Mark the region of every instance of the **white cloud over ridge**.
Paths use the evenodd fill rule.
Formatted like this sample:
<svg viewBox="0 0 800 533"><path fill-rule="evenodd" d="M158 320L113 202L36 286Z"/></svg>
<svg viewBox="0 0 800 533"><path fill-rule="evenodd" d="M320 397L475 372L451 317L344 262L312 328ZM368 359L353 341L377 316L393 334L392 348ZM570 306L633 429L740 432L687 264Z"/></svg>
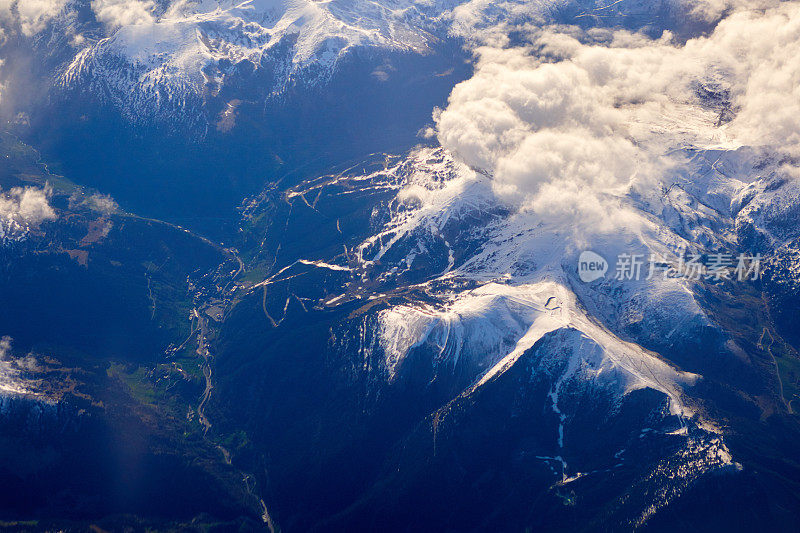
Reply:
<svg viewBox="0 0 800 533"><path fill-rule="evenodd" d="M153 12L155 5L152 0L92 0L91 7L98 21L110 28L115 29L123 26L147 24L155 23L155 18Z"/></svg>
<svg viewBox="0 0 800 533"><path fill-rule="evenodd" d="M559 217L595 230L613 230L621 223L608 215L613 209L606 200L632 187L652 188L682 163L681 148L759 146L789 159L800 157L800 28L800 2L785 2L763 10L726 3L723 8L690 6L706 17L729 13L710 34L679 43L666 31L658 40L621 30L525 27L530 44L510 47L497 28L484 29L485 38L477 37L475 76L455 87L446 108L434 115L440 144L464 162L491 175L496 195L522 210Z"/></svg>

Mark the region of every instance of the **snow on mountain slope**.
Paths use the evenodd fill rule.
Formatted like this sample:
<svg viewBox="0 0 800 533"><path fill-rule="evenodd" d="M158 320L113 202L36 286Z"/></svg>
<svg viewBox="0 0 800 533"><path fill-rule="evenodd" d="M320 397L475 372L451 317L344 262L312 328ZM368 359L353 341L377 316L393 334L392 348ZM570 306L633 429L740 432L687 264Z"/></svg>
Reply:
<svg viewBox="0 0 800 533"><path fill-rule="evenodd" d="M113 33L82 48L60 75L58 82L62 89L80 89L101 101L116 106L129 121L141 124L167 117L202 126L202 105L209 96L216 95L237 73L237 65L249 64L243 70L262 69L270 74L258 83L267 84L258 96L281 93L296 79L313 86L324 82L349 53L355 49L423 54L431 52L431 46L447 35L462 39L479 41L504 24L551 23L566 17L593 17L600 8L603 23L611 23L610 15L626 21L631 14L653 17L662 12L685 10L681 2L667 0L652 5L626 1L609 6L597 6L595 2L561 0L530 3L492 3L456 0L383 0L379 2L359 0L199 0L192 2L172 2L156 9L151 6L144 17L127 17L108 26ZM81 3L74 4L63 17L71 16ZM73 42L90 42L82 34Z"/></svg>
<svg viewBox="0 0 800 533"><path fill-rule="evenodd" d="M600 390L621 402L635 391L649 389L665 396L673 415L688 422L681 431L705 437L686 439L686 465L672 464L663 475L687 474L686 483L708 470L732 464L729 452L713 428L716 423L693 410L692 389L702 376L673 368L653 347L693 346L714 331L723 346L727 339L698 301L702 281L647 273L651 256L675 265L683 253L705 253L736 249L735 215L738 198L755 182L753 156L746 151L686 150L687 167L666 177L658 188L602 192L604 205L613 205L624 224L613 232L587 231L585 227L564 225L562 217L515 210L493 192L491 177L464 164L444 149L425 147L412 152L406 161L386 171L401 188L388 207L389 219L377 233L363 241L351 266L357 278L389 290L421 272L429 274L413 287L428 295L390 306L378 314L377 336L390 384L425 362L441 380L468 372L473 380L461 395L471 396L516 366L524 355L547 339L542 366L554 368L551 404L566 425L576 415L558 403L561 384L575 390ZM580 251L593 250L610 262L605 278L584 284L576 274ZM615 259L626 252L645 258L637 279L615 279ZM760 159L761 171L775 165ZM563 473L575 473L563 463ZM722 352L736 348L730 342Z"/></svg>
<svg viewBox="0 0 800 533"><path fill-rule="evenodd" d="M552 417L555 425L541 424L540 431L553 437L551 446L536 452L537 459L551 469L558 487L622 467L629 437L669 443L669 451L657 456L652 475L642 482L647 491L638 515L639 526L707 473L735 467L735 461L714 421L696 399L704 379L694 368L679 369L651 347L661 341L690 345L704 332L718 329L697 300L696 285L689 280L659 277L626 281L614 280L614 255L624 252L672 256L683 247L706 250L701 244L693 243L666 222L668 209L712 201L688 192L684 195L620 196L613 199L634 223L628 230L610 234L585 235L544 216L513 211L493 193L489 177L462 164L444 149L427 147L413 151L403 163L390 165L382 179L400 188L386 207L388 219L349 256L353 280L344 295L325 299L326 308L352 305L353 299L363 298L365 310L361 316L358 350L370 368L381 387L414 398L447 390L443 405L430 415L436 425L459 427L464 412L488 402L515 381L508 376L528 376L520 399ZM604 256L612 266L605 279L584 284L575 273L580 250L588 248ZM609 435L603 434L604 452L587 457L588 419L615 426ZM708 180L712 196L735 195L743 183L722 173ZM733 217L710 208L703 216L729 226ZM645 425L627 417L630 404L649 414ZM384 220L385 213L378 208L374 220ZM720 232L722 243L734 233ZM346 332L335 330L337 339Z"/></svg>
<svg viewBox="0 0 800 533"><path fill-rule="evenodd" d="M636 345L621 340L588 318L578 306L575 296L565 287L557 282L543 281L535 284L511 285L488 283L473 290L451 296L451 301L440 308L403 305L383 311L379 317L381 343L387 358L387 366L394 375L411 349L427 344L438 354L435 364L450 367L457 365L459 356L476 360L487 370L474 386L479 387L509 367L547 333L561 329L573 329L580 333L580 343L586 343L586 349L575 350L576 359L570 361L565 376L581 371L586 379L601 381L621 395L646 387L660 391L670 398L672 412L683 416L692 415L680 400L682 386L693 384L699 376L677 371Z"/></svg>
<svg viewBox="0 0 800 533"><path fill-rule="evenodd" d="M709 36L676 44L668 34L657 40L619 30L605 37L553 28L528 32L540 48L508 44L504 20L484 29L477 18L469 21L482 37L475 77L455 87L446 109L433 113L440 149L424 148L410 154L406 182L389 208L390 219L377 234L361 243L357 262L364 279L392 286L416 279L428 297L396 304L380 312L378 331L390 382L417 370L420 359L434 367L438 379L470 368L475 381L459 396L472 398L532 356L551 363L550 404L561 420L561 433L577 414L562 407L561 386L568 382L579 399L601 390L621 402L639 390L656 391L668 398L673 415L692 415L692 384L702 380L696 369L719 372L696 354L711 352L720 364L732 367L746 355L723 323L716 294L751 295L746 280L711 276L663 275L664 266L678 265L688 254L700 257L795 248L797 203L796 134L781 139L755 135L747 111L765 104L751 89L762 82L756 71L774 60L782 66L800 40L792 16L800 4L789 2L757 16L745 10L721 22ZM688 459L697 442L687 436L683 457L667 468L666 478L679 479L679 472L701 473L733 461L707 414L699 410L683 434L704 433L712 442L697 463ZM581 251L591 251L608 261L608 272L588 283L576 274ZM793 265L771 275L779 297L795 306L785 287L797 287ZM775 24L785 39L765 42L747 37L746 28L753 24ZM777 132L789 130L780 118L785 107L776 95L776 112L761 115ZM620 258L641 257L640 269L626 278ZM664 501L642 513L640 526ZM779 264L797 265L784 254ZM738 69L742 57L753 69ZM547 374L548 364L533 370Z"/></svg>
<svg viewBox="0 0 800 533"><path fill-rule="evenodd" d="M419 9L430 7L405 0L377 2L354 0L335 0L328 2L305 0L246 0L241 2L228 0L207 0L197 3L176 2L156 21L122 26L109 37L101 39L81 51L61 75L60 84L65 88L88 86L93 94L114 104L133 122L148 120L161 109L184 110L190 120L198 120L199 106L208 95L216 94L242 61L250 62L255 69L267 68L274 77L273 86L260 88L267 92L280 93L294 77L302 77L306 83L315 84L329 77L339 61L353 49L364 48L420 53L425 53L432 38L427 29L433 22L423 18Z"/></svg>
<svg viewBox="0 0 800 533"><path fill-rule="evenodd" d="M437 138L444 148L435 166L424 152L415 155L420 172L398 196L399 206L383 232L361 245L363 265L381 262L379 280L410 272L421 253L442 249L456 251L438 273L448 279L464 278L480 285L500 281L518 286L552 280L569 287L591 316L619 335L636 336L640 342L676 346L714 327L697 301L700 280L649 272L660 264L677 265L685 254L732 253L755 249L742 237L746 221L759 219L761 227L790 219L796 208L791 187L759 177L785 175L786 156L795 150L796 137L753 139L748 110L765 104L752 90L761 83L760 70L775 61L777 69L791 69L785 61L800 42L794 17L800 4L791 1L757 15L743 8L720 22L711 34L679 43L666 32L658 40L616 29L608 35L553 27L521 30L539 46L511 45L497 35L509 29L503 20L487 28L475 26L486 44L479 49L475 77L456 86L445 109L434 113ZM597 283L582 283L575 274L579 253L591 249L607 260L611 271ZM632 280L615 276L615 259L636 254L644 261ZM782 39L764 42L746 32L750 25L775 25ZM777 114L762 114L764 121L775 121L775 132L790 131ZM442 183L437 165L449 166L458 177ZM768 208L756 200L740 206L760 190ZM753 69L741 69L737 58L743 58ZM431 176L427 187L420 183L426 173ZM777 230L786 241L786 228Z"/></svg>
<svg viewBox="0 0 800 533"><path fill-rule="evenodd" d="M737 209L736 222L737 231L743 240L749 238L753 240L753 245L765 251L782 247L800 237L800 230L795 222L800 214L800 180L784 173L771 173L741 189L734 200L734 205Z"/></svg>

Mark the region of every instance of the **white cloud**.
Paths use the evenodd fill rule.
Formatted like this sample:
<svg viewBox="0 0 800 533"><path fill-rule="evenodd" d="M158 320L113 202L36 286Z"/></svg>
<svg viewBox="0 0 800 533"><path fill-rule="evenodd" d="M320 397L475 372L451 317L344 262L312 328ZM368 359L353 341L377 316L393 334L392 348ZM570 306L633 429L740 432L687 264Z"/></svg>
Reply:
<svg viewBox="0 0 800 533"><path fill-rule="evenodd" d="M47 220L52 220L56 218L55 212L49 203L48 197L50 192L47 188L25 187L16 187L4 192L0 192L0 218L26 226L36 226Z"/></svg>
<svg viewBox="0 0 800 533"><path fill-rule="evenodd" d="M7 24L19 24L22 33L28 36L32 36L42 30L47 24L51 20L56 17L66 4L66 0L0 0L0 22Z"/></svg>
<svg viewBox="0 0 800 533"><path fill-rule="evenodd" d="M99 213L105 216L111 215L118 211L119 207L115 200L110 195L99 193L94 193L87 197L82 194L76 193L69 198L69 209L76 209L85 208Z"/></svg>
<svg viewBox="0 0 800 533"><path fill-rule="evenodd" d="M728 128L732 136L743 144L775 148L793 158L800 158L800 2L790 2L762 13L750 10L735 13L722 21L708 40L700 40L695 44L712 60L725 65L731 79L732 98L739 109Z"/></svg>
<svg viewBox="0 0 800 533"><path fill-rule="evenodd" d="M710 22L717 21L726 16L736 11L745 10L757 10L761 11L778 6L781 0L682 0L680 4L688 8L689 14L701 20Z"/></svg>
<svg viewBox="0 0 800 533"><path fill-rule="evenodd" d="M544 63L532 55L529 48L481 48L475 76L456 87L451 95L447 108L435 117L441 144L469 165L492 175L495 193L521 209L574 218L577 209L589 225L596 226L606 220L606 208L598 204L597 193L622 189L636 179L649 181L666 167L667 161L646 147L636 135L637 121L664 110L664 106L680 107L664 93L668 88L657 74L671 62L668 44L616 46L583 45L575 39L558 33L547 32L538 37L536 45L548 48L548 54L563 55L558 62ZM650 45L664 48L658 53L648 53Z"/></svg>
<svg viewBox="0 0 800 533"><path fill-rule="evenodd" d="M522 210L563 217L589 228L612 231L617 222L609 219L613 196L631 187L653 187L681 161L681 147L760 146L788 157L800 157L800 26L800 2L788 2L763 11L743 9L724 18L710 35L679 43L667 32L658 40L625 31L593 30L583 33L574 28L526 29L531 45L509 47L492 28L476 49L477 64L474 76L455 87L445 110L434 113L440 143L464 162L491 175L496 195Z"/></svg>
<svg viewBox="0 0 800 533"><path fill-rule="evenodd" d="M118 210L118 206L114 199L111 196L98 193L95 193L87 199L87 203L90 208L103 214L104 215L110 215Z"/></svg>
<svg viewBox="0 0 800 533"><path fill-rule="evenodd" d="M155 19L153 12L155 5L152 0L92 0L91 7L98 21L113 29L123 26L147 24L153 23Z"/></svg>

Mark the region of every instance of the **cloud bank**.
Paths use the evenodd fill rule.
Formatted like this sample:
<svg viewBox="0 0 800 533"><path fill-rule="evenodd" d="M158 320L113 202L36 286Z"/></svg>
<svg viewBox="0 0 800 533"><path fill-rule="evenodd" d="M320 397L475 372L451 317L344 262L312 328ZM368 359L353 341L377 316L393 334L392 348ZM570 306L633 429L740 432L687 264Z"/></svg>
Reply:
<svg viewBox="0 0 800 533"><path fill-rule="evenodd" d="M597 230L614 230L618 222L607 216L611 208L607 200L633 187L652 188L682 164L681 148L735 148L743 145L760 147L788 160L800 157L800 27L800 2L787 2L759 11L727 3L698 10L705 18L731 11L710 34L679 43L667 30L658 40L621 30L594 29L585 32L573 27L525 27L525 45L511 46L492 28L485 30L486 38L477 38L475 75L453 89L446 109L434 113L439 143L463 162L491 176L496 195L520 210L561 217Z"/></svg>

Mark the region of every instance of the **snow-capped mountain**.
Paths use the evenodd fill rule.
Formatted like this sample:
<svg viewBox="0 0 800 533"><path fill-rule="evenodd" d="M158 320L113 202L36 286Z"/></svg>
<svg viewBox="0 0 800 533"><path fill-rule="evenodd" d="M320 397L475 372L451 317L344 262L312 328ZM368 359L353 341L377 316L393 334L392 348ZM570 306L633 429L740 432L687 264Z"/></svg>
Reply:
<svg viewBox="0 0 800 533"><path fill-rule="evenodd" d="M294 82L312 86L325 82L344 58L355 51L378 54L382 52L425 54L438 38L430 32L437 30L437 21L424 13L435 13L436 6L408 1L368 2L353 0L336 0L331 2L252 0L242 1L208 1L193 3L175 2L160 16L148 22L124 26L82 49L60 75L59 85L67 90L78 87L92 92L101 100L116 105L132 123L146 122L166 112L184 119L192 119L201 113L204 99L217 95L232 78L263 70L263 79L268 85L243 98L279 96Z"/></svg>
<svg viewBox="0 0 800 533"><path fill-rule="evenodd" d="M96 101L114 107L133 125L178 123L202 136L204 130L234 112L239 101L278 99L295 84L306 89L325 84L343 63L362 57L378 81L390 78L393 68L381 66L387 54L431 54L445 40L473 40L476 31L493 27L505 19L520 25L532 20L542 23L587 20L609 25L621 20L632 25L653 24L658 27L665 17L679 17L686 9L674 1L642 4L628 1L600 7L595 2L569 1L491 5L478 2L398 1L375 2L355 0L313 1L237 0L207 0L164 4L114 24L75 24L75 13L85 7L79 2L66 3L53 31L74 33L73 44L77 52L56 75L56 89L70 95L90 93ZM207 101L222 95L224 102L206 109ZM96 19L105 20L99 11Z"/></svg>

